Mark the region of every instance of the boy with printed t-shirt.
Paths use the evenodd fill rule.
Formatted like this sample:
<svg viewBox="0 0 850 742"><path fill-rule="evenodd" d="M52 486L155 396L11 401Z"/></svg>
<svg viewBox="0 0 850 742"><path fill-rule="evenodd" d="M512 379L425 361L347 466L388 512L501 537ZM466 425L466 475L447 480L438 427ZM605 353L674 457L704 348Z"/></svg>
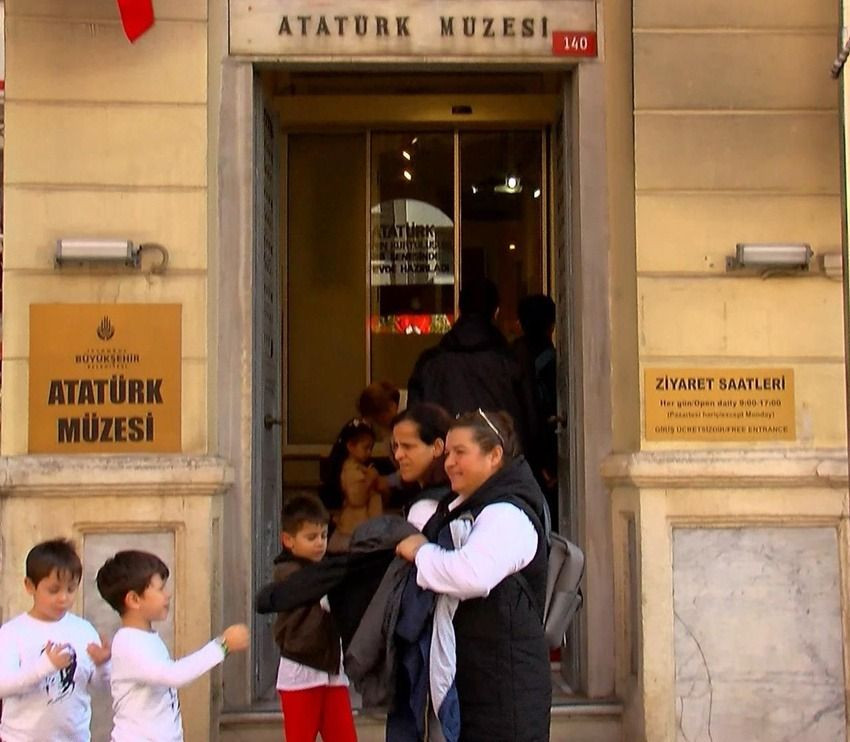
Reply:
<svg viewBox="0 0 850 742"><path fill-rule="evenodd" d="M165 620L169 611L170 593L166 588L169 570L159 557L147 552L130 550L118 552L104 563L95 577L100 595L120 614L122 626L112 640L113 664L111 686L113 701L113 719L112 742L181 742L184 738L177 689L193 681L223 661L229 651L240 651L247 648L249 637L247 626L240 624L229 626L222 634L195 652L176 661L172 660L165 644L151 626L152 622Z"/></svg>
<svg viewBox="0 0 850 742"><path fill-rule="evenodd" d="M24 587L34 602L31 610L16 617L0 627L0 697L2 701L2 716L0 720L0 739L7 742L89 742L91 713L89 686L108 684L110 648L108 642L102 641L90 622L70 612L82 574L82 565L73 543L65 539L54 539L37 545L27 554Z"/></svg>

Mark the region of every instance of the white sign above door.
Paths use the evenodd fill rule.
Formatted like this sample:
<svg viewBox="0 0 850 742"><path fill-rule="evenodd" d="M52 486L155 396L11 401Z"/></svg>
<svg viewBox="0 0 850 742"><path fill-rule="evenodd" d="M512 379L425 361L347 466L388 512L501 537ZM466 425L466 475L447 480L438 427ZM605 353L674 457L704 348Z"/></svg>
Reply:
<svg viewBox="0 0 850 742"><path fill-rule="evenodd" d="M408 0L404 2L346 2L322 0L229 0L230 55L291 61L412 62L442 63L479 61L523 61L563 63L573 57L595 57L597 53L596 24L597 0L513 0L509 2L482 2L475 0Z"/></svg>

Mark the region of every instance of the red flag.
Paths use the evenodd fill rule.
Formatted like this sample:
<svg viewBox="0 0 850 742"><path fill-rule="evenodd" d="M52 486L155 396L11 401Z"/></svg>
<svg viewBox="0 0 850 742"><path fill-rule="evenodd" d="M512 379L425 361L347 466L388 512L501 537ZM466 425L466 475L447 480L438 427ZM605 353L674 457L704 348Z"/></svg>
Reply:
<svg viewBox="0 0 850 742"><path fill-rule="evenodd" d="M123 26L127 37L131 43L133 42L153 25L154 21L153 7L152 0L117 0Z"/></svg>

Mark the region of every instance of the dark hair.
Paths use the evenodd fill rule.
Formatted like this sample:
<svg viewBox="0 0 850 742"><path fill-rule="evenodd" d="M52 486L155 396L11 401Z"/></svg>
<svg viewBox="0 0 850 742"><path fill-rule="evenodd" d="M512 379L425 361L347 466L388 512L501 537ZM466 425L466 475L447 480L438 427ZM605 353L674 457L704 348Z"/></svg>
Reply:
<svg viewBox="0 0 850 742"><path fill-rule="evenodd" d="M424 402L413 405L395 416L392 422L392 428L403 422L411 422L416 426L418 435L424 444L431 445L438 439L445 441L447 433L452 423L452 419L448 412L440 405L428 402ZM447 482L447 476L444 468L445 454L433 461L423 478L424 486L435 486Z"/></svg>
<svg viewBox="0 0 850 742"><path fill-rule="evenodd" d="M461 315L477 315L492 320L499 305L499 296L497 288L493 282L488 279L470 281L461 288L459 299L459 310Z"/></svg>
<svg viewBox="0 0 850 742"><path fill-rule="evenodd" d="M298 533L305 523L327 525L330 519L328 511L319 499L311 495L298 495L286 501L282 510L282 531L293 537Z"/></svg>
<svg viewBox="0 0 850 742"><path fill-rule="evenodd" d="M435 403L425 402L413 405L395 416L392 422L393 429L397 424L408 420L416 425L419 437L423 442L429 445L433 444L438 438L444 440L453 419L443 407Z"/></svg>
<svg viewBox="0 0 850 742"><path fill-rule="evenodd" d="M483 411L479 408L475 411L462 414L451 424L450 429L465 428L472 430L473 439L486 454L492 451L496 446L500 446L503 450L504 463L509 463L522 452L512 418L509 413L502 411Z"/></svg>
<svg viewBox="0 0 850 742"><path fill-rule="evenodd" d="M159 575L163 581L167 580L170 573L165 563L157 556L151 553L137 550L128 550L118 552L104 563L97 573L96 582L99 593L108 604L122 616L126 610L125 598L130 591L141 595L149 585L154 575Z"/></svg>
<svg viewBox="0 0 850 742"><path fill-rule="evenodd" d="M342 427L331 449L326 465L322 469L322 486L320 492L321 501L330 511L342 507L343 501L343 495L340 484L340 477L344 463L349 454L347 447L349 443L366 436L370 437L374 440L376 436L372 427L363 418L353 418Z"/></svg>
<svg viewBox="0 0 850 742"><path fill-rule="evenodd" d="M532 294L521 299L517 309L519 321L525 335L534 338L542 338L547 336L554 325L556 320L556 306L553 300L544 294Z"/></svg>
<svg viewBox="0 0 850 742"><path fill-rule="evenodd" d="M26 576L36 587L42 579L49 577L55 570L60 578L66 574L79 581L82 575L82 565L73 541L63 538L58 538L39 543L30 550L26 558L25 568Z"/></svg>
<svg viewBox="0 0 850 742"><path fill-rule="evenodd" d="M400 398L399 389L389 381L378 381L370 384L363 390L358 400L357 408L361 416L373 419L385 412L393 405L399 406Z"/></svg>

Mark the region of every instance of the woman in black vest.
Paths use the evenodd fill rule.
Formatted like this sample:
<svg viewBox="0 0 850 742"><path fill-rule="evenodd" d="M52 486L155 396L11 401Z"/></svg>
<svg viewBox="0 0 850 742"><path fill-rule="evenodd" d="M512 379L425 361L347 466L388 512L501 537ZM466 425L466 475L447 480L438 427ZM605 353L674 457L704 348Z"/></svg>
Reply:
<svg viewBox="0 0 850 742"><path fill-rule="evenodd" d="M542 621L547 563L546 543L539 526L543 522L544 498L525 459L518 454L517 438L509 414L479 411L463 415L453 423L447 436L445 468L454 491L438 504L422 535L410 536L399 544L397 553L416 564L418 586L460 599L453 621L456 639L456 686L460 709L460 742L542 742L549 739L551 685L548 653L543 633ZM465 542L454 550L444 549L435 543L452 522L466 515L473 522Z"/></svg>

